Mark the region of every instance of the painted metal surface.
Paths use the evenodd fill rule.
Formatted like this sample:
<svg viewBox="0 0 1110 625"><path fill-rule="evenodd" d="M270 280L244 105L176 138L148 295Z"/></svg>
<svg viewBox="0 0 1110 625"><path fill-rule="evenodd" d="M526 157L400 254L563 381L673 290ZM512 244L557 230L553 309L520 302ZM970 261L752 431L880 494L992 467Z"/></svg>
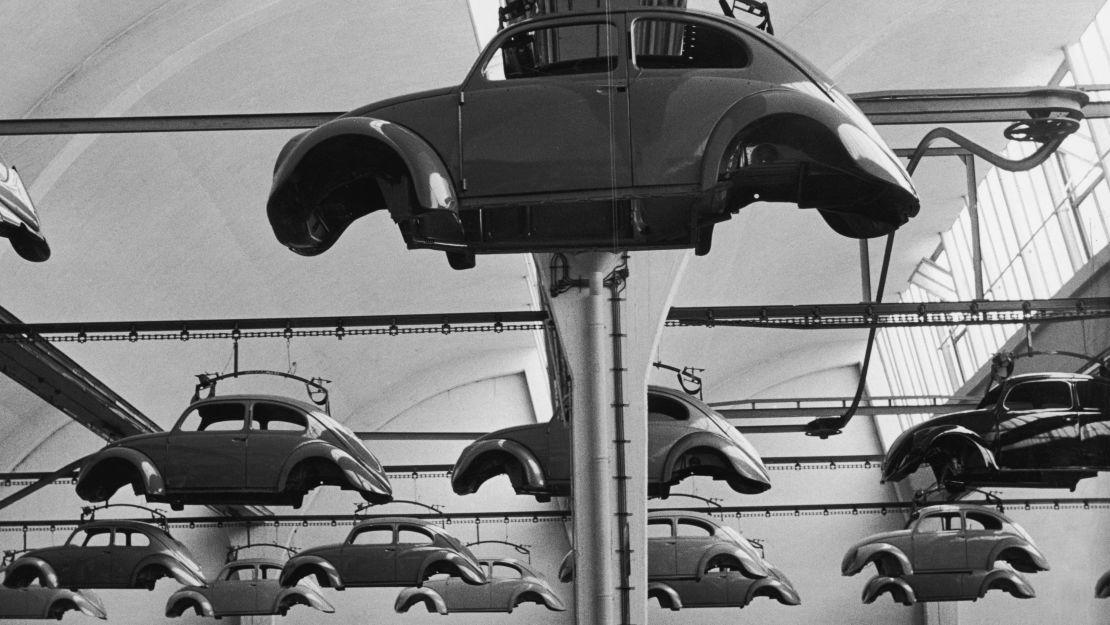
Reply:
<svg viewBox="0 0 1110 625"><path fill-rule="evenodd" d="M818 210L836 232L861 239L890 233L918 212L919 201L907 174L858 108L819 71L780 42L736 20L672 7L628 8L601 13L580 12L531 19L507 27L490 42L460 86L399 97L364 106L292 139L279 155L267 210L277 240L300 254L313 255L327 250L354 219L387 208L409 247L445 250L456 269L473 266L473 254L568 249L642 249L693 248L700 254L709 253L713 226L754 201L783 201ZM385 136L387 127L407 129L417 140L401 145Z"/></svg>
<svg viewBox="0 0 1110 625"><path fill-rule="evenodd" d="M770 479L757 452L738 430L705 403L680 391L653 386L648 389L648 496L666 496L671 486L692 475L705 475L725 481L737 492L749 494L762 492L770 488ZM532 494L542 501L554 496L566 496L570 493L569 426L563 418L557 416L547 423L507 428L483 436L462 451L452 473L452 487L457 494L472 494L487 480L497 475L507 474L517 494ZM542 472L543 480L530 478L537 464Z"/></svg>
<svg viewBox="0 0 1110 625"><path fill-rule="evenodd" d="M367 502L382 503L392 500L392 489L380 463L352 432L309 403L268 395L230 395L194 401L170 431L131 436L110 444L86 460L77 479L77 494L87 501L104 501L127 483L150 501L168 502L177 507L187 504L270 504L299 506L305 493L321 483L357 491Z"/></svg>
<svg viewBox="0 0 1110 625"><path fill-rule="evenodd" d="M466 546L440 527L428 521L407 517L382 517L361 522L353 528L344 542L314 547L301 551L284 564L280 578L282 587L292 586L305 576L313 575L321 586L338 588L376 586L420 586L428 578L439 573L456 575L469 584L483 584L488 581L480 563Z"/></svg>
<svg viewBox="0 0 1110 625"><path fill-rule="evenodd" d="M982 505L961 503L930 506L919 510L903 530L879 533L857 542L846 552L841 565L842 574L848 576L857 574L873 562L879 574L866 585L863 600L869 603L884 592L890 592L896 601L904 602L951 600L975 600L993 588L999 588L1019 597L1032 596L1032 589L1018 572L1031 573L1050 569L1047 560L1024 529L1000 512Z"/></svg>
<svg viewBox="0 0 1110 625"><path fill-rule="evenodd" d="M0 162L0 237L9 238L13 248L23 259L34 262L46 261L50 255L50 248L43 234L37 212L21 178L15 168Z"/></svg>
<svg viewBox="0 0 1110 625"><path fill-rule="evenodd" d="M95 592L55 588L46 588L38 586L30 586L15 588L0 586L0 619L52 619L59 620L69 611L73 610L94 618L107 619L107 614L102 601Z"/></svg>
<svg viewBox="0 0 1110 625"><path fill-rule="evenodd" d="M182 584L205 586L204 573L186 547L171 537L165 530L148 523L120 520L104 520L85 523L74 530L63 545L28 551L10 564L5 571L3 585L10 587L25 587L37 580L41 586L52 588L152 588L160 577L172 577Z"/></svg>
<svg viewBox="0 0 1110 625"><path fill-rule="evenodd" d="M469 584L455 576L439 576L425 582L423 586L406 588L399 593L395 602L395 611L405 612L419 604L423 604L429 612L435 611L444 614L455 612L502 612L511 613L520 603L537 603L553 611L564 611L566 606L544 577L526 564L516 559L483 559L480 564L489 581L485 584Z"/></svg>
<svg viewBox="0 0 1110 625"><path fill-rule="evenodd" d="M305 605L326 613L334 613L334 607L321 595L317 586L311 579L303 579L291 587L282 587L279 582L283 562L276 560L259 558L239 560L226 564L214 580L205 587L185 586L173 593L167 601L165 611L166 617L179 617L192 610L196 615L217 618L236 615L285 615L294 605Z"/></svg>
<svg viewBox="0 0 1110 625"><path fill-rule="evenodd" d="M649 584L649 596L657 599L661 607L676 610L692 608L727 607L743 608L748 605L757 597L765 597L787 606L799 605L801 601L799 594L783 572L766 562L768 573L766 577L753 579L737 571L718 570L707 574L699 580L684 580L654 581Z"/></svg>
<svg viewBox="0 0 1110 625"><path fill-rule="evenodd" d="M909 428L893 442L883 462L883 481L902 480L924 464L930 465L939 482L956 482L967 485L1009 484L1013 485L1073 488L1078 480L1110 468L1110 380L1081 374L1039 373L1012 376L988 392L977 409L941 416Z"/></svg>

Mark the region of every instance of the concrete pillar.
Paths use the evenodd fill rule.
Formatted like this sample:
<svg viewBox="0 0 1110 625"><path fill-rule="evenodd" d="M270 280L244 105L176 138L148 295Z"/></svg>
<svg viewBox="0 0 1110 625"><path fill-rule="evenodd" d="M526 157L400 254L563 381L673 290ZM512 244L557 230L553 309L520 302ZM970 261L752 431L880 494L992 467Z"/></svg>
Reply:
<svg viewBox="0 0 1110 625"><path fill-rule="evenodd" d="M647 511L647 420L646 391L647 377L665 318L689 251L637 252L624 264L618 254L592 252L560 255L567 259L553 264L551 254L535 255L543 289L562 283L570 287L550 299L550 311L559 334L573 381L571 432L573 480L572 506L576 565L576 621L581 625L647 625L646 515Z"/></svg>

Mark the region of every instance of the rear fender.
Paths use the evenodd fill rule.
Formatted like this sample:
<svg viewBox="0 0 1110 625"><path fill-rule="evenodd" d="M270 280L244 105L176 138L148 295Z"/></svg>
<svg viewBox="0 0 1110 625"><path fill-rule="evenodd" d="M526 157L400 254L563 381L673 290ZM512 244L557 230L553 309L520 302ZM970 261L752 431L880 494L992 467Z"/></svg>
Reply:
<svg viewBox="0 0 1110 625"><path fill-rule="evenodd" d="M485 574L471 562L456 552L442 549L436 549L430 551L424 558L418 571L418 576L413 585L421 586L425 578L430 577L429 572L440 572L446 569L453 569L462 580L470 584L483 584L487 582Z"/></svg>
<svg viewBox="0 0 1110 625"><path fill-rule="evenodd" d="M1096 583L1095 594L1096 598L1110 598L1110 570L1101 575Z"/></svg>
<svg viewBox="0 0 1110 625"><path fill-rule="evenodd" d="M274 610L275 614L282 605L288 606L301 604L306 605L326 613L334 613L334 607L315 591L303 586L293 586L282 590L278 595L276 599L273 612Z"/></svg>
<svg viewBox="0 0 1110 625"><path fill-rule="evenodd" d="M998 466L993 454L989 449L988 444L975 432L962 426L946 426L939 428L926 439L922 441L926 449L940 450L953 455L958 455L962 459L965 469L986 470L997 470Z"/></svg>
<svg viewBox="0 0 1110 625"><path fill-rule="evenodd" d="M214 618L215 614L212 605L205 595L193 589L188 588L175 591L166 602L165 616L170 617L181 617L190 606L196 605L199 616L207 618Z"/></svg>
<svg viewBox="0 0 1110 625"><path fill-rule="evenodd" d="M991 589L1000 589L1017 598L1035 598L1035 590L1020 573L1006 568L996 568L986 575L980 585L978 596L983 598Z"/></svg>
<svg viewBox="0 0 1110 625"><path fill-rule="evenodd" d="M114 464L126 461L139 475L146 496L165 496L165 479L151 459L141 452L125 447L109 447L93 455L81 468L76 485L77 495L88 501L102 501L108 499L112 493L105 497L97 496L99 482L118 475L118 471L112 468Z"/></svg>
<svg viewBox="0 0 1110 625"><path fill-rule="evenodd" d="M143 559L133 569L131 581L132 587L138 587L137 583L143 570L155 565L168 572L169 576L184 585L203 588L207 586L207 582L203 579L198 577L174 558L169 556L158 554Z"/></svg>
<svg viewBox="0 0 1110 625"><path fill-rule="evenodd" d="M429 612L435 611L442 615L448 615L448 610L446 604L437 591L424 587L408 587L400 591L395 601L394 608L396 613L404 613L417 604L422 604L427 608Z"/></svg>
<svg viewBox="0 0 1110 625"><path fill-rule="evenodd" d="M886 543L873 543L859 547L852 562L848 563L843 567L842 572L845 576L855 575L872 562L876 563L876 568L880 568L880 577L900 577L912 574L913 570L912 564L904 552L897 547Z"/></svg>
<svg viewBox="0 0 1110 625"><path fill-rule="evenodd" d="M713 207L732 212L756 200L791 202L802 208L818 208L831 228L843 235L858 238L867 238L890 233L919 211L919 200L905 170L863 115L849 103L834 104L823 94L819 96L785 88L771 88L745 97L726 112L710 135L705 150L700 183L703 190L709 192ZM729 189L730 184L720 184L721 165L743 137L750 137L750 143L788 146L790 154L779 154L739 172L753 176L742 181L743 189ZM801 169L791 166L800 162Z"/></svg>
<svg viewBox="0 0 1110 625"><path fill-rule="evenodd" d="M530 594L539 596L546 608L553 611L565 611L565 606L559 597L543 585L532 582L524 584L515 589L509 600L507 608L507 612L511 613L516 606L520 603L520 599L523 595Z"/></svg>
<svg viewBox="0 0 1110 625"><path fill-rule="evenodd" d="M392 488L384 472L377 474L368 470L365 466L347 452L326 443L317 442L300 446L285 460L278 486L279 491L285 491L290 476L297 465L303 462L325 462L337 468L342 475L344 482L335 485L358 491L367 499L375 503L386 503L392 500Z"/></svg>
<svg viewBox="0 0 1110 625"><path fill-rule="evenodd" d="M992 550L986 564L989 566L1000 560L1007 562L1015 569L1022 572L1031 573L1048 570L1050 568L1046 558L1034 547L1028 544L1025 540L1014 537L999 542Z"/></svg>
<svg viewBox="0 0 1110 625"><path fill-rule="evenodd" d="M98 595L91 591L87 590L73 592L70 598L72 600L76 610L83 614L103 620L107 620L107 614L102 601Z"/></svg>
<svg viewBox="0 0 1110 625"><path fill-rule="evenodd" d="M871 578L864 587L862 594L862 601L866 604L872 603L885 592L890 592L893 600L906 606L914 605L917 601L915 591L906 581L900 578L879 575Z"/></svg>
<svg viewBox="0 0 1110 625"><path fill-rule="evenodd" d="M796 591L792 586L772 577L769 577L757 580L748 586L744 605L750 604L755 597L762 596L767 597L775 600L784 605L800 605L800 599Z"/></svg>
<svg viewBox="0 0 1110 625"><path fill-rule="evenodd" d="M507 454L521 466L520 474L521 484L513 484L514 489L520 492L545 492L549 487L540 462L530 450L518 442L507 439L483 439L475 442L464 449L452 471L452 485L454 492L461 495L474 493L486 480L506 472L513 478L513 473L498 468L504 466L501 458Z"/></svg>
<svg viewBox="0 0 1110 625"><path fill-rule="evenodd" d="M675 469L682 456L696 449L701 448L712 450L722 458L725 466L719 468L708 464L703 471L692 471L693 475L711 475L717 479L726 479L734 489L744 492L758 493L768 490L770 483L760 458L751 458L737 448L733 442L722 436L709 432L697 432L683 437L671 447L662 466L659 478L662 484L672 485L676 482Z"/></svg>
<svg viewBox="0 0 1110 625"><path fill-rule="evenodd" d="M445 222L458 223L458 202L450 173L435 150L414 132L396 123L367 117L343 117L324 124L291 140L279 155L267 208L269 220L279 241L301 254L315 255L328 249L353 220L380 209L388 209L393 220L400 224L432 211L446 217ZM372 195L358 185L372 180L381 195ZM449 232L449 237L461 236L460 232Z"/></svg>
<svg viewBox="0 0 1110 625"><path fill-rule="evenodd" d="M723 544L705 551L699 560L696 575L696 579L700 581L705 574L707 566L712 559L719 556L731 556L740 562L741 572L747 578L762 578L768 576L768 571L765 565L743 549L730 544Z"/></svg>
<svg viewBox="0 0 1110 625"><path fill-rule="evenodd" d="M661 608L666 608L675 611L681 610L683 606L680 596L672 587L667 584L659 582L648 582L648 598L656 598Z"/></svg>

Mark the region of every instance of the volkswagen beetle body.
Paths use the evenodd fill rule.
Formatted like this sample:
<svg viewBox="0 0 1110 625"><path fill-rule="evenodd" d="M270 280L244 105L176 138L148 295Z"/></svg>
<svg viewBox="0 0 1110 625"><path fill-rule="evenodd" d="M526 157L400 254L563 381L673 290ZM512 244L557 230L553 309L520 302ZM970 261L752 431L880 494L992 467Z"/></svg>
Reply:
<svg viewBox="0 0 1110 625"><path fill-rule="evenodd" d="M770 488L769 477L756 450L740 432L709 406L694 397L676 390L653 386L648 388L648 496L667 496L671 486L692 475L704 475L726 481L733 490L747 494L760 493ZM567 496L570 491L570 431L566 419L558 415L549 422L503 429L483 436L467 446L459 456L452 473L452 487L457 494L475 493L486 480L505 473L517 494L530 494L542 501L554 496Z"/></svg>
<svg viewBox="0 0 1110 625"><path fill-rule="evenodd" d="M785 605L799 605L801 601L796 589L781 570L765 562L768 573L766 577L752 579L737 571L723 570L713 571L704 575L700 580L649 581L648 598L656 598L660 606L675 611L687 608L730 607L743 608L759 597L766 597Z"/></svg>
<svg viewBox="0 0 1110 625"><path fill-rule="evenodd" d="M45 588L35 585L18 588L10 588L0 585L0 619L54 619L59 620L69 611L73 610L94 618L106 619L107 615L101 599L93 591L78 591L60 588Z"/></svg>
<svg viewBox="0 0 1110 625"><path fill-rule="evenodd" d="M471 584L485 584L487 579L482 566L467 547L440 527L423 520L405 517L383 517L360 522L353 528L344 543L319 546L303 550L285 562L279 581L283 587L292 586L304 577L312 575L319 585L343 590L348 587L397 586L419 586L430 577L442 573L454 575Z"/></svg>
<svg viewBox="0 0 1110 625"><path fill-rule="evenodd" d="M334 613L334 608L320 593L312 579L303 579L293 586L285 588L280 586L279 579L283 564L276 560L260 558L233 561L226 564L217 577L205 587L185 586L173 593L167 601L165 613L167 617L179 617L191 610L198 616L214 618L241 615L285 615L294 605L306 605L326 613Z"/></svg>
<svg viewBox="0 0 1110 625"><path fill-rule="evenodd" d="M787 202L818 210L835 232L852 237L873 237L891 232L917 213L919 202L907 173L857 107L822 73L781 42L734 19L672 7L645 6L631 0L616 2L605 12L578 10L537 17L506 27L491 40L461 84L368 104L292 139L278 155L267 213L277 239L299 254L314 255L327 250L354 219L387 209L409 247L444 250L455 268L472 267L475 253L584 249L641 249L694 248L700 255L709 252L714 225L754 201Z"/></svg>
<svg viewBox="0 0 1110 625"><path fill-rule="evenodd" d="M567 608L544 577L519 560L506 558L480 561L489 582L485 584L470 584L455 576L438 576L419 587L410 587L401 591L395 601L395 611L406 612L412 607L422 603L428 611L443 614L454 612L511 612L522 603L537 603L553 611L563 611Z"/></svg>
<svg viewBox="0 0 1110 625"><path fill-rule="evenodd" d="M16 169L0 162L0 237L9 238L13 249L24 259L35 262L46 261L50 255L50 248L41 230L39 219L32 201Z"/></svg>
<svg viewBox="0 0 1110 625"><path fill-rule="evenodd" d="M177 507L187 504L298 505L307 491L323 483L357 491L370 503L384 503L392 500L391 486L379 461L369 452L355 434L312 404L282 397L266 395L229 395L202 399L192 403L171 431L131 436L111 443L84 461L77 482L77 495L88 501L105 501L126 484L153 502L168 502Z"/></svg>
<svg viewBox="0 0 1110 625"><path fill-rule="evenodd" d="M893 442L884 459L882 470L884 482L902 480L924 464L931 465L938 482L968 485L1006 485L1074 488L1078 480L1110 468L1110 379L1080 374L1037 373L1012 376L988 392L975 410L943 415L907 429Z"/></svg>
<svg viewBox="0 0 1110 625"><path fill-rule="evenodd" d="M7 587L25 587L37 580L41 586L49 588L138 588L153 589L156 581L162 577L172 577L182 584L205 586L204 573L186 547L174 539L164 530L150 523L122 520L102 520L85 523L74 530L63 545L28 551L13 561L6 569L3 582Z"/></svg>

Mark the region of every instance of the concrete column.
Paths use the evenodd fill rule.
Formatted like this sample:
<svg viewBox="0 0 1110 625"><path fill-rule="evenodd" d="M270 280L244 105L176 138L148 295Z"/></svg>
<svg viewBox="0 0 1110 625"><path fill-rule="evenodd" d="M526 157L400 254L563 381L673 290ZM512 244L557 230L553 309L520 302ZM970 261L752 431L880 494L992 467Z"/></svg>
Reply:
<svg viewBox="0 0 1110 625"><path fill-rule="evenodd" d="M646 559L647 425L646 384L660 332L689 251L639 252L627 259L627 280L622 273L614 279L614 270L623 266L620 255L605 253L565 254L567 270L552 269L551 254L535 255L544 290L561 281L574 286L552 298L550 308L573 379L571 434L572 441L574 544L576 551L576 622L582 625L647 625L647 564Z"/></svg>

